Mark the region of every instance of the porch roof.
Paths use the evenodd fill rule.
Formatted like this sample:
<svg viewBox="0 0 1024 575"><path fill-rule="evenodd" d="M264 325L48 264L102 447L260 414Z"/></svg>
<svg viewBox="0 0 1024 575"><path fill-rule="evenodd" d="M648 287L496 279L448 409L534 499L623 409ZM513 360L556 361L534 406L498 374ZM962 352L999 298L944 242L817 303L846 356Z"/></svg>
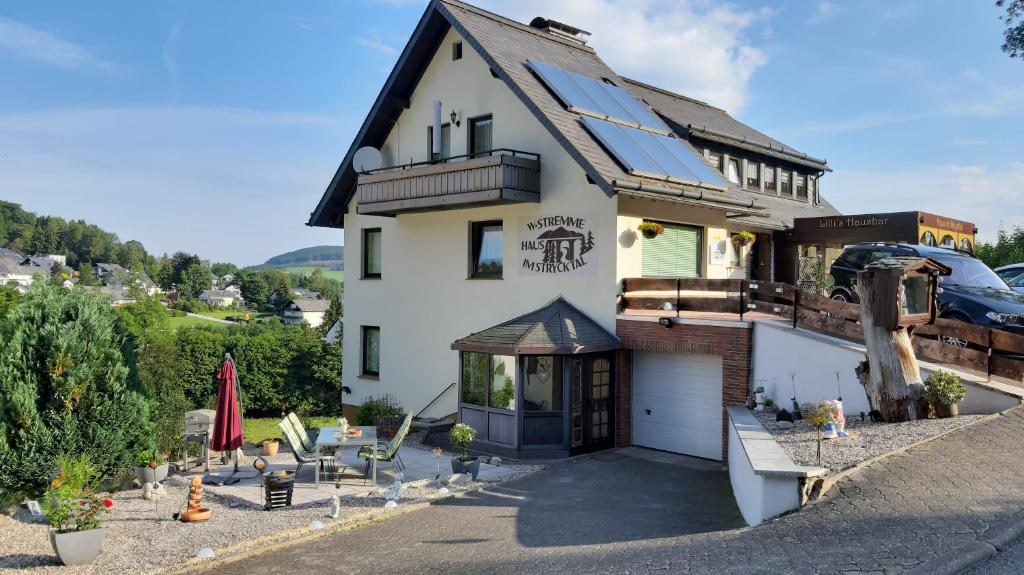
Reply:
<svg viewBox="0 0 1024 575"><path fill-rule="evenodd" d="M541 308L476 333L471 334L452 343L452 350L507 355L530 354L575 354L613 350L619 347L619 339L561 296Z"/></svg>

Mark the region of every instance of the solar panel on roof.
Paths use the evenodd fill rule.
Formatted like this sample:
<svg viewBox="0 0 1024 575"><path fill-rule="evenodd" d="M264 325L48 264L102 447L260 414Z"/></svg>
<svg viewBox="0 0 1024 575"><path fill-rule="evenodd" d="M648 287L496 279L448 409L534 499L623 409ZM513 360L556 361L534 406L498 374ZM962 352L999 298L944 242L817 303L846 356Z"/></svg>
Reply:
<svg viewBox="0 0 1024 575"><path fill-rule="evenodd" d="M637 127L662 134L670 133L669 129L646 106L623 89L605 82L572 72L568 72L541 62L529 59L528 64L540 78L571 111Z"/></svg>
<svg viewBox="0 0 1024 575"><path fill-rule="evenodd" d="M630 174L660 179L667 179L693 183L703 183L720 186L727 185L723 179L677 139L585 116L582 120L585 126Z"/></svg>

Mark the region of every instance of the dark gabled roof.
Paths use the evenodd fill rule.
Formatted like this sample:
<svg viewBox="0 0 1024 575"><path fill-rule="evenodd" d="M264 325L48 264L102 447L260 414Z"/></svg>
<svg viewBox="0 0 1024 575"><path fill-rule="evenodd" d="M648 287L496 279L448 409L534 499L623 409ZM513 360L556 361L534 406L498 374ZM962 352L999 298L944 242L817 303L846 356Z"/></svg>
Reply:
<svg viewBox="0 0 1024 575"><path fill-rule="evenodd" d="M618 183L651 184L674 190L694 191L695 186L669 184L628 174L584 127L578 114L567 109L529 69L527 61L531 59L594 78L602 78L637 92L644 85L620 78L590 47L454 0L432 0L428 6L332 180L308 222L312 226L343 227L346 208L355 191L356 175L352 167L352 158L356 150L365 146L382 147L395 120L406 107L420 77L450 27L456 30L576 162L592 181L609 196L618 192ZM703 197L695 202L713 206L718 198L734 205L758 209L765 204L762 195L750 193L731 183L720 189L698 188ZM792 225L791 213L801 216L829 215L833 211L793 201L777 224L765 223L766 227L783 228ZM684 145L700 155L689 143L687 129L675 129ZM751 141L766 136L744 126ZM753 218L750 223L768 222L767 218ZM733 124L742 125L721 111ZM678 115L671 110L663 116ZM666 198L679 195L671 192Z"/></svg>
<svg viewBox="0 0 1024 575"><path fill-rule="evenodd" d="M628 78L623 78L625 88L631 91L633 95L644 100L662 116L681 137L687 132L698 138L716 141L787 160L799 164L822 170L828 170L825 160L812 157L780 142L738 121L723 110L701 101L690 98Z"/></svg>
<svg viewBox="0 0 1024 575"><path fill-rule="evenodd" d="M530 354L566 354L585 353L617 349L619 345L618 338L560 296L542 308L455 341L450 347L454 350L507 355Z"/></svg>

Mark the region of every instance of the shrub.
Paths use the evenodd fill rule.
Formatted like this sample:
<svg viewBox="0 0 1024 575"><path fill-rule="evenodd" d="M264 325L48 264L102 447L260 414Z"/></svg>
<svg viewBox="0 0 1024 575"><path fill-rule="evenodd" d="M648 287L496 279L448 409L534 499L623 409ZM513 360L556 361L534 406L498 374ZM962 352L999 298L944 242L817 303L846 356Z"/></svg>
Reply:
<svg viewBox="0 0 1024 575"><path fill-rule="evenodd" d="M449 439L452 447L459 450L460 454L458 458L461 461L469 461L471 458L468 452L468 448L474 439L476 434L475 428L463 423L458 423L449 431Z"/></svg>
<svg viewBox="0 0 1024 575"><path fill-rule="evenodd" d="M376 425L376 422L379 417L394 417L402 414L403 409L399 401L392 394L385 394L378 397L370 396L359 406L356 417L359 425Z"/></svg>
<svg viewBox="0 0 1024 575"><path fill-rule="evenodd" d="M153 446L148 400L130 385L129 371L122 353L124 337L116 328L118 321L109 301L102 296L37 283L13 312L0 322L0 484L9 492L36 494L42 491L62 454L87 454L98 475L105 477L132 466L136 453Z"/></svg>
<svg viewBox="0 0 1024 575"><path fill-rule="evenodd" d="M925 382L924 398L931 404L949 406L960 402L965 398L967 390L961 381L960 377L950 372L941 369L929 375Z"/></svg>
<svg viewBox="0 0 1024 575"><path fill-rule="evenodd" d="M50 483L43 498L43 505L50 525L60 533L89 530L101 527L100 515L114 505L111 500L99 497L94 491L94 487L100 478L87 456L73 458L61 456L58 460L58 474Z"/></svg>
<svg viewBox="0 0 1024 575"><path fill-rule="evenodd" d="M656 235L661 235L664 231L664 226L658 223L649 221L644 221L638 226L638 230L645 233L652 233Z"/></svg>
<svg viewBox="0 0 1024 575"><path fill-rule="evenodd" d="M811 406L807 411L803 412L804 418L810 426L819 430L833 420L834 414L833 415L834 408L832 402L820 402Z"/></svg>

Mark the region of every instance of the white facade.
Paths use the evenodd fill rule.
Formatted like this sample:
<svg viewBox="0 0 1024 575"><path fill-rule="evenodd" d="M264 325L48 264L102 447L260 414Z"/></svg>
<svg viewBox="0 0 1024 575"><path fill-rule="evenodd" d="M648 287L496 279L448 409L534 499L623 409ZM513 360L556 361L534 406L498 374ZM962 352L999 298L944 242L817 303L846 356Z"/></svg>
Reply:
<svg viewBox="0 0 1024 575"><path fill-rule="evenodd" d="M352 389L351 402L358 404L368 395L395 394L409 413L417 413L459 377L458 354L450 349L452 341L535 309L561 294L607 329L614 330L617 286L614 249L616 200L587 182L584 172L501 80L492 77L485 62L467 45L461 60L452 61L450 47L460 36L450 30L411 98L411 108L403 112L383 148L385 157L406 162L427 160L427 128L432 124L432 101L441 100L445 122L453 108L462 115L462 126L451 128L451 154L460 155L466 152L469 117L493 114L493 147L516 149L541 154L541 203L405 214L392 218L357 215L354 200L345 218L345 241L349 274L346 283L345 355L343 381ZM520 242L532 239L522 230L526 222L543 216L585 216L598 241L584 269L568 273L534 274L521 269ZM503 280L468 279L469 222L503 219ZM382 279L360 279L363 228L382 229ZM381 331L380 374L373 378L361 376L361 326L379 326ZM423 415L441 416L456 412L454 394L449 394Z"/></svg>
<svg viewBox="0 0 1024 575"><path fill-rule="evenodd" d="M305 323L312 327L317 327L322 324L326 312L306 312L296 309L286 309L282 314L282 322L288 325L298 325Z"/></svg>

